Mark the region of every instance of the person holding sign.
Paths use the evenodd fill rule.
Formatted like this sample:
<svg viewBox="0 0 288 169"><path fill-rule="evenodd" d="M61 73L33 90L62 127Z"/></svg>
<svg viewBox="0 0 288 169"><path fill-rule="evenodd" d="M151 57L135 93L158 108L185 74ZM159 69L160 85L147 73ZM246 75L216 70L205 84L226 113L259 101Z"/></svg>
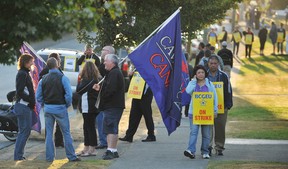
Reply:
<svg viewBox="0 0 288 169"><path fill-rule="evenodd" d="M218 104L216 92L214 85L207 79L208 74L204 66L198 64L193 71L194 78L190 81L186 88L186 92L192 96L191 101L189 108L189 112L190 126L190 134L188 146L187 150L184 151L184 155L194 160L196 151L196 145L199 127L201 126L202 140L201 151L201 155L202 153L204 159L210 159L209 153L210 131L210 126L205 123L209 120L213 122L213 118L211 117L216 117L218 110L217 106ZM211 106L206 105L206 101L204 95L206 96L206 93L213 98ZM194 96L196 92L198 96L202 96L200 102ZM194 104L194 102L200 103L200 104Z"/></svg>
<svg viewBox="0 0 288 169"><path fill-rule="evenodd" d="M211 138L209 147L210 155L213 148L213 139L214 137L215 145L215 149L217 154L219 155L223 155L225 140L225 130L227 118L228 110L233 106L232 95L232 88L228 77L226 73L223 72L218 69L219 64L219 60L217 56L212 55L209 59L208 61L209 73L208 78L211 82L215 83L216 82L223 82L214 84L217 88L216 89L221 87L223 88L223 92L224 98L217 91L218 101L218 114L216 118L214 120L214 127L210 127L212 128L211 133ZM213 128L215 132L215 136L213 133ZM221 110L223 113L221 114L220 115ZM221 102L223 103L224 100L224 106ZM219 99L222 98L221 100ZM224 108L224 112L223 111Z"/></svg>
<svg viewBox="0 0 288 169"><path fill-rule="evenodd" d="M283 27L283 23L281 23L277 33L277 50L278 54L279 54L281 50L281 55L283 55L283 43L285 40L286 32L284 28Z"/></svg>
<svg viewBox="0 0 288 169"><path fill-rule="evenodd" d="M148 85L140 75L138 72L134 72L130 85L128 92L128 97L132 97L132 102L130 112L129 121L129 125L125 136L121 138L118 140L130 142L130 144L133 140L133 137L136 132L141 120L142 116L144 116L146 126L148 131L148 135L146 139L142 140L142 142L151 142L156 141L156 138L154 132L154 124L152 114L152 110L151 105L153 97L153 93ZM140 99L137 95L138 91L142 91L141 92ZM133 97L130 93L134 93ZM140 86L142 86L141 90L140 90ZM140 84L144 84L145 85L138 85Z"/></svg>
<svg viewBox="0 0 288 169"><path fill-rule="evenodd" d="M239 30L239 26L236 26L235 29L232 34L232 40L231 40L233 43L233 55L237 54L235 55L238 56L239 47L240 41L241 43L242 36L241 32ZM236 52L235 54L235 50L236 48Z"/></svg>
<svg viewBox="0 0 288 169"><path fill-rule="evenodd" d="M222 30L218 35L218 40L220 41L220 45L222 45L222 42L225 41L227 42L227 31L226 31L224 26L223 25Z"/></svg>
<svg viewBox="0 0 288 169"><path fill-rule="evenodd" d="M251 58L252 43L254 42L254 36L253 32L252 32L250 27L248 27L247 31L243 31L243 33L245 40L245 58L249 58L247 57Z"/></svg>
<svg viewBox="0 0 288 169"><path fill-rule="evenodd" d="M271 43L273 44L273 51L272 55L275 55L275 47L276 49L275 45L277 41L277 27L275 23L273 21L272 24L269 34L269 38L271 39Z"/></svg>
<svg viewBox="0 0 288 169"><path fill-rule="evenodd" d="M215 31L215 29L216 28L212 27L210 32L208 33L207 38L208 43L212 45L210 46L215 46L216 45L218 40L217 39L217 35Z"/></svg>

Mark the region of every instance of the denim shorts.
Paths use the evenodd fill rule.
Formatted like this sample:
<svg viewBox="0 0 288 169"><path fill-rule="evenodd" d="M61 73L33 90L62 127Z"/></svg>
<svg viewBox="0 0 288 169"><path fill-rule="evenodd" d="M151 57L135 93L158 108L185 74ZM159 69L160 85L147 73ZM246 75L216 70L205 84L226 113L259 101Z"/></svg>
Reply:
<svg viewBox="0 0 288 169"><path fill-rule="evenodd" d="M118 127L121 117L123 113L123 109L121 108L111 108L103 111L104 116L103 121L103 133L106 134L118 134Z"/></svg>

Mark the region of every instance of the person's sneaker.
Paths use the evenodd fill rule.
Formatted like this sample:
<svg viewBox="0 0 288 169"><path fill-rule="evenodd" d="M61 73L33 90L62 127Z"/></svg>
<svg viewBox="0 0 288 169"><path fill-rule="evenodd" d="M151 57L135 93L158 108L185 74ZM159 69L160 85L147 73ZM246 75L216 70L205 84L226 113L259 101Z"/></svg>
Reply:
<svg viewBox="0 0 288 169"><path fill-rule="evenodd" d="M103 160L111 160L115 158L114 156L114 152L113 154L110 150L107 150L102 157Z"/></svg>
<svg viewBox="0 0 288 169"><path fill-rule="evenodd" d="M147 138L141 141L144 142L152 142L156 141L156 137L154 136L147 136Z"/></svg>
<svg viewBox="0 0 288 169"><path fill-rule="evenodd" d="M209 156L212 156L212 149L214 148L210 147L208 148L209 152Z"/></svg>
<svg viewBox="0 0 288 169"><path fill-rule="evenodd" d="M107 147L107 145L99 145L94 148L96 149L106 149Z"/></svg>
<svg viewBox="0 0 288 169"><path fill-rule="evenodd" d="M71 162L76 162L81 161L81 158L77 157L76 159L72 160L69 161Z"/></svg>
<svg viewBox="0 0 288 169"><path fill-rule="evenodd" d="M188 157L192 159L196 158L195 157L195 155L189 150L185 150L184 152L184 156Z"/></svg>
<svg viewBox="0 0 288 169"><path fill-rule="evenodd" d="M221 150L217 150L217 155L222 156L223 156L223 151Z"/></svg>
<svg viewBox="0 0 288 169"><path fill-rule="evenodd" d="M120 139L118 140L125 141L132 143L134 141L132 139L128 138L126 136L122 138L118 138Z"/></svg>
<svg viewBox="0 0 288 169"><path fill-rule="evenodd" d="M210 158L209 154L203 154L203 159L210 159Z"/></svg>
<svg viewBox="0 0 288 169"><path fill-rule="evenodd" d="M119 155L117 151L113 153L114 157L115 158L119 158Z"/></svg>

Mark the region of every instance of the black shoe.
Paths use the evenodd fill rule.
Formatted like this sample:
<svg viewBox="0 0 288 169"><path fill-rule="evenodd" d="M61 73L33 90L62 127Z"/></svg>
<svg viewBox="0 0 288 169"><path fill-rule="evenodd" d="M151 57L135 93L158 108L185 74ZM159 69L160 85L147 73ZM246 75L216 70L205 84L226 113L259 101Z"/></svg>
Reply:
<svg viewBox="0 0 288 169"><path fill-rule="evenodd" d="M223 156L224 155L222 150L217 150L217 155L219 156Z"/></svg>
<svg viewBox="0 0 288 169"><path fill-rule="evenodd" d="M195 156L191 151L187 150L184 151L184 156L188 157L192 159L196 158L195 157Z"/></svg>
<svg viewBox="0 0 288 169"><path fill-rule="evenodd" d="M107 148L107 145L99 145L94 148L96 149L103 149Z"/></svg>
<svg viewBox="0 0 288 169"><path fill-rule="evenodd" d="M107 150L103 156L102 157L103 160L111 160L115 158L114 152L113 154L110 150ZM118 154L118 153L117 152L117 154Z"/></svg>
<svg viewBox="0 0 288 169"><path fill-rule="evenodd" d="M127 138L126 136L122 138L118 138L120 139L118 140L125 141L132 143L133 141L134 140Z"/></svg>
<svg viewBox="0 0 288 169"><path fill-rule="evenodd" d="M154 136L149 136L145 139L141 141L144 142L152 142L156 141L156 137Z"/></svg>
<svg viewBox="0 0 288 169"><path fill-rule="evenodd" d="M214 148L210 147L208 148L209 152L209 156L212 156L212 149Z"/></svg>
<svg viewBox="0 0 288 169"><path fill-rule="evenodd" d="M115 158L119 158L119 155L117 151L113 153L114 157Z"/></svg>
<svg viewBox="0 0 288 169"><path fill-rule="evenodd" d="M71 162L76 162L81 161L81 158L77 157L76 159L72 160L69 161Z"/></svg>

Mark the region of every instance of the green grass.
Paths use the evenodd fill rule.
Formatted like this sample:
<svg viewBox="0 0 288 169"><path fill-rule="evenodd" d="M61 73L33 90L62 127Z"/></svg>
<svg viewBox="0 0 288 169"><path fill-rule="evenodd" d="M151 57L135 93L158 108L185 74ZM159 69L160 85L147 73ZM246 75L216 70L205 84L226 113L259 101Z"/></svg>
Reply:
<svg viewBox="0 0 288 169"><path fill-rule="evenodd" d="M227 127L227 137L242 138L265 139L269 139L288 140L288 84L288 56L273 56L269 55L265 56L259 56L258 50L259 48L259 41L256 35L255 40L253 44L252 59L246 59L243 57L240 60L242 64L238 73L237 74L233 84L233 100L234 104L233 108L229 111ZM272 53L272 45L268 40L264 53L268 54ZM242 56L243 56L243 49L242 51Z"/></svg>
<svg viewBox="0 0 288 169"><path fill-rule="evenodd" d="M209 161L208 168L209 169L225 169L223 168L232 169L269 169L273 168L282 169L286 169L288 168L288 164L286 163L265 162L263 162L245 161Z"/></svg>

